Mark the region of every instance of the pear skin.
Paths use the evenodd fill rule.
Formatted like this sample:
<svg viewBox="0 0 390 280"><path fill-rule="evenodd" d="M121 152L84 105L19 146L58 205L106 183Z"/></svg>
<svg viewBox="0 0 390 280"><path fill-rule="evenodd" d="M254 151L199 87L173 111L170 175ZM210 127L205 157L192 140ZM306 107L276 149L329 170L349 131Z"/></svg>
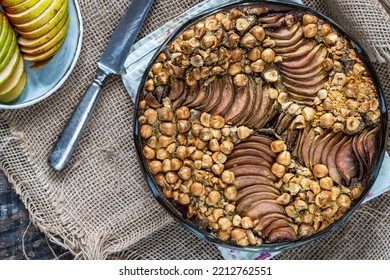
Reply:
<svg viewBox="0 0 390 280"><path fill-rule="evenodd" d="M0 88L0 96L5 95L12 91L18 84L21 77L24 71L24 64L23 59L20 59L19 57L19 61L17 65L17 66L12 74L9 78Z"/></svg>
<svg viewBox="0 0 390 280"><path fill-rule="evenodd" d="M8 7L4 7L4 11L8 14L15 14L23 12L34 6L39 0L25 0L25 1L17 5L10 6Z"/></svg>
<svg viewBox="0 0 390 280"><path fill-rule="evenodd" d="M58 1L56 0L41 0L34 5L34 6L27 10L21 13L13 14L7 14L7 16L10 22L14 25L23 24L31 21L38 17L45 11L54 3L54 4Z"/></svg>
<svg viewBox="0 0 390 280"><path fill-rule="evenodd" d="M0 102L4 103L8 103L15 100L16 99L21 95L25 87L27 80L27 76L25 72L23 72L21 77L16 87L6 94L2 95L0 95Z"/></svg>

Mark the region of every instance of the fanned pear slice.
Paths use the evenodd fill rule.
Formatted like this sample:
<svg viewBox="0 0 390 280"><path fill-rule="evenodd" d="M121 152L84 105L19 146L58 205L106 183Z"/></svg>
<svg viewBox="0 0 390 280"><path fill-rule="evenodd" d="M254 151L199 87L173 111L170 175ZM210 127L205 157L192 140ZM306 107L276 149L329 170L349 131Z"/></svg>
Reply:
<svg viewBox="0 0 390 280"><path fill-rule="evenodd" d="M12 57L8 64L6 66L1 72L0 70L0 87L6 83L13 73L15 71L16 67L17 66L20 59L20 54L19 49L15 48L14 53L13 51Z"/></svg>
<svg viewBox="0 0 390 280"><path fill-rule="evenodd" d="M13 5L8 7L4 7L4 11L8 14L15 14L23 12L29 9L35 5L40 0L25 0L21 3L16 5Z"/></svg>
<svg viewBox="0 0 390 280"><path fill-rule="evenodd" d="M56 37L67 22L68 20L68 16L69 15L65 14L58 24L51 30L46 34L36 39L28 39L21 36L19 36L18 41L19 45L23 48L35 48L41 46L45 44L49 41Z"/></svg>
<svg viewBox="0 0 390 280"><path fill-rule="evenodd" d="M29 22L38 17L45 11L49 8L50 5L57 1L58 0L41 0L38 2L33 6L29 9L21 13L13 14L7 14L7 16L10 22L11 22L15 25L19 24L23 24Z"/></svg>
<svg viewBox="0 0 390 280"><path fill-rule="evenodd" d="M8 26L6 17L1 12L0 14L0 19L1 23L0 28L0 51L4 48L4 44L7 38L9 28Z"/></svg>
<svg viewBox="0 0 390 280"><path fill-rule="evenodd" d="M12 74L5 83L1 86L0 87L0 97L7 94L16 88L22 75L24 71L24 66L23 59L20 59L20 55L19 53L18 63L15 69Z"/></svg>
<svg viewBox="0 0 390 280"><path fill-rule="evenodd" d="M22 3L26 1L27 0L2 0L1 2L0 0L0 4L4 7L8 7L21 4Z"/></svg>
<svg viewBox="0 0 390 280"><path fill-rule="evenodd" d="M23 72L21 77L16 87L6 94L2 95L0 95L0 102L7 103L13 101L19 97L23 91L25 87L27 80L27 76L25 72Z"/></svg>
<svg viewBox="0 0 390 280"><path fill-rule="evenodd" d="M11 27L8 28L12 29L10 31L11 38L10 39L10 44L8 48L5 50L7 51L5 56L4 57L0 62L0 71L2 71L10 62L11 58L12 58L15 51L16 48L17 50L17 45L16 36L14 32Z"/></svg>
<svg viewBox="0 0 390 280"><path fill-rule="evenodd" d="M4 60L10 49L12 42L13 35L11 34L13 33L12 28L7 22L3 27L4 33L4 37L1 41L5 40L4 41L1 46L0 51L0 65L2 65ZM4 18L6 19L5 16Z"/></svg>
<svg viewBox="0 0 390 280"><path fill-rule="evenodd" d="M47 51L43 53L36 55L27 54L23 54L23 58L28 61L35 62L41 62L51 58L52 57L59 51L61 47L65 40L65 38L62 39L62 40L53 47Z"/></svg>
<svg viewBox="0 0 390 280"><path fill-rule="evenodd" d="M21 46L20 49L23 53L35 55L43 53L48 51L49 50L62 40L63 40L67 33L68 28L69 24L69 20L67 19L65 23L56 35L51 39L42 45L32 48Z"/></svg>
<svg viewBox="0 0 390 280"><path fill-rule="evenodd" d="M56 24L60 21L67 10L68 2L67 0L53 0L52 4L46 9L43 13L29 21L23 24L14 24L15 29L17 30L20 35L26 38L38 38L43 35L47 33L56 26ZM28 33L27 37L25 33ZM36 32L39 36L35 34ZM28 36L31 35L34 37Z"/></svg>

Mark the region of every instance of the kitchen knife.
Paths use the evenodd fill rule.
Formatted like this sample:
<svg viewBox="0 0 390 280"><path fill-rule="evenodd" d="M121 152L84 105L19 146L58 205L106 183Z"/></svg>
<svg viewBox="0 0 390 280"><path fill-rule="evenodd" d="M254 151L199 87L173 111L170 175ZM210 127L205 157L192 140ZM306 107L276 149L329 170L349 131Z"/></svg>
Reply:
<svg viewBox="0 0 390 280"><path fill-rule="evenodd" d="M57 171L61 171L66 165L70 159L80 137L93 110L102 88L107 77L111 75L119 75L126 59L152 4L154 0L132 0L125 14L115 29L109 41L105 50L98 63L98 70L95 78L86 91L82 99L75 109L73 113L58 139L51 152L49 159L49 165Z"/></svg>

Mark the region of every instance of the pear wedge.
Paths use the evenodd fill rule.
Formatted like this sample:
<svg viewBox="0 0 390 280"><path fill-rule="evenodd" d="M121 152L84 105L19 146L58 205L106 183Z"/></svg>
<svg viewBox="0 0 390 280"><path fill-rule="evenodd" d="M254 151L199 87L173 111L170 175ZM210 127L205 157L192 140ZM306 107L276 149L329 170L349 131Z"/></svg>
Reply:
<svg viewBox="0 0 390 280"><path fill-rule="evenodd" d="M18 5L26 1L27 0L1 0L0 3L3 7L8 7Z"/></svg>
<svg viewBox="0 0 390 280"><path fill-rule="evenodd" d="M10 29L9 34L10 32L10 39L9 37L10 43L10 44L8 48L5 48L6 52L6 53L3 60L0 60L0 72L8 65L10 61L13 56L15 49L17 49L17 44L15 32L13 31L11 27L9 27Z"/></svg>
<svg viewBox="0 0 390 280"><path fill-rule="evenodd" d="M7 81L1 86L0 87L0 97L4 95L9 94L18 84L21 77L24 72L24 64L23 59L20 59L20 54L19 56L19 61L14 71Z"/></svg>
<svg viewBox="0 0 390 280"><path fill-rule="evenodd" d="M22 25L14 25L20 35L24 38L29 39L36 39L44 35L57 25L66 13L67 13L68 1L66 0L56 0L63 3L62 4L58 11L50 10L46 11L40 16L32 21ZM52 17L53 12L56 14Z"/></svg>
<svg viewBox="0 0 390 280"><path fill-rule="evenodd" d="M11 60L9 62L4 69L0 71L0 87L4 85L11 76L15 70L18 63L21 58L20 54L19 49L15 48L14 52L13 52Z"/></svg>
<svg viewBox="0 0 390 280"><path fill-rule="evenodd" d="M39 0L25 0L25 1L17 5L10 6L8 7L4 7L4 11L8 14L14 14L21 13L27 10L35 5Z"/></svg>
<svg viewBox="0 0 390 280"><path fill-rule="evenodd" d="M8 40L8 37L11 29L8 24L6 17L1 14L0 15L0 20L2 21L0 37L0 61L2 61L9 48L9 44L12 42Z"/></svg>
<svg viewBox="0 0 390 280"><path fill-rule="evenodd" d="M49 8L49 6L54 4L58 1L56 0L39 0L41 1L37 2L34 6L27 10L21 13L13 14L7 14L9 21L15 25L22 24L29 22L38 17L45 11Z"/></svg>
<svg viewBox="0 0 390 280"><path fill-rule="evenodd" d="M20 79L19 80L17 86L7 93L3 95L0 95L0 102L5 103L7 103L13 101L19 97L23 91L25 87L27 79L27 76L25 72L23 72Z"/></svg>
<svg viewBox="0 0 390 280"><path fill-rule="evenodd" d="M24 48L35 48L47 43L57 36L68 20L68 14L65 13L65 14L58 24L51 30L46 34L36 39L27 39L23 37L19 36L18 41L18 42L21 47L22 52Z"/></svg>
<svg viewBox="0 0 390 280"><path fill-rule="evenodd" d="M60 49L65 40L65 38L62 39L62 40L53 47L47 51L43 53L35 55L33 54L23 54L23 58L28 61L35 62L41 62L46 60L50 58L56 54Z"/></svg>

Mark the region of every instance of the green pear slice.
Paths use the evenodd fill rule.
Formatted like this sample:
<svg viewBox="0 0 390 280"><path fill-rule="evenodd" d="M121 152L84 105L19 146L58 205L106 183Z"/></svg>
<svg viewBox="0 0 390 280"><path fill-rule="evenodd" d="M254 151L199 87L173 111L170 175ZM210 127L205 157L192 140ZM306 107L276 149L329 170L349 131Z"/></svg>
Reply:
<svg viewBox="0 0 390 280"><path fill-rule="evenodd" d="M65 40L65 38L62 39L62 40L53 47L47 51L43 53L35 55L33 54L23 54L23 58L28 61L35 62L41 62L46 60L50 58L56 54L60 49L62 45Z"/></svg>
<svg viewBox="0 0 390 280"><path fill-rule="evenodd" d="M62 17L62 15L66 12L60 9L66 9L68 4L68 0L53 0L48 8L39 15L33 18L29 21L21 24L17 23L13 23L15 28L24 38L23 32L32 32L33 30L37 30L46 25L48 25L45 32L41 33L39 37L45 34L55 26ZM58 14L60 14L60 17L56 23L49 22ZM63 7L65 2L66 7ZM38 37L33 37L36 38Z"/></svg>
<svg viewBox="0 0 390 280"><path fill-rule="evenodd" d="M23 24L31 21L38 17L51 6L53 6L59 1L57 0L39 0L41 1L37 2L34 6L27 10L21 13L15 14L8 14L7 16L10 22L12 22L14 25L19 24Z"/></svg>
<svg viewBox="0 0 390 280"><path fill-rule="evenodd" d="M57 25L51 30L43 36L40 37L36 39L29 39L19 36L18 41L18 42L21 47L30 48L35 48L44 44L53 39L61 30L64 26L68 19L68 15L66 12L63 17Z"/></svg>
<svg viewBox="0 0 390 280"><path fill-rule="evenodd" d="M9 63L12 57L14 52L17 47L17 42L15 32L13 31L11 26L9 26L10 30L9 31L9 39L6 40L9 40L9 47L5 48L6 53L3 59L1 60L0 61L0 71L2 71Z"/></svg>
<svg viewBox="0 0 390 280"><path fill-rule="evenodd" d="M11 102L19 97L23 91L25 87L27 79L27 76L25 72L23 72L21 77L16 87L6 94L2 95L0 95L0 102L5 103Z"/></svg>
<svg viewBox="0 0 390 280"><path fill-rule="evenodd" d="M9 62L4 69L0 71L0 87L7 82L7 81L14 71L15 70L20 58L20 54L19 49L15 48L14 52L13 52L11 60Z"/></svg>
<svg viewBox="0 0 390 280"><path fill-rule="evenodd" d="M1 24L0 41L0 54L2 50L3 51L6 46L4 46L4 45L7 40L8 33L9 31L9 27L8 22L5 16L1 13L0 14L0 19L2 23ZM1 60L2 59L0 55L0 62Z"/></svg>
<svg viewBox="0 0 390 280"><path fill-rule="evenodd" d="M8 94L10 92L17 86L20 79L24 71L24 66L23 59L20 58L20 54L19 56L19 60L17 65L14 71L7 81L1 86L0 87L0 96Z"/></svg>
<svg viewBox="0 0 390 280"><path fill-rule="evenodd" d="M56 36L42 45L34 48L30 48L22 47L20 48L23 53L35 55L43 53L49 50L53 47L58 43L64 39L67 33L68 28L69 24L69 20L67 19L65 24L57 34Z"/></svg>
<svg viewBox="0 0 390 280"><path fill-rule="evenodd" d="M4 11L8 14L15 14L23 12L34 6L39 0L25 0L25 1L17 5L10 6L8 7L4 7Z"/></svg>
<svg viewBox="0 0 390 280"><path fill-rule="evenodd" d="M27 0L2 0L0 4L4 7L8 7L18 5L26 1Z"/></svg>

